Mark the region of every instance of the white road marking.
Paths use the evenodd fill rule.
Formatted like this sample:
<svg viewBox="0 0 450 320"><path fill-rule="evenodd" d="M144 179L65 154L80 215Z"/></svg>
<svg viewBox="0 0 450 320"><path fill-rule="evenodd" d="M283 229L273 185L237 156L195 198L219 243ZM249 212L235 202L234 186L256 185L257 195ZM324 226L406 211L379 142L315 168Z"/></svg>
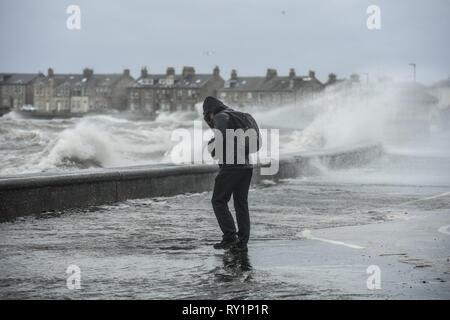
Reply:
<svg viewBox="0 0 450 320"><path fill-rule="evenodd" d="M449 195L450 195L450 191L448 192L437 195L429 197L423 198L418 199L405 202L395 205L393 206L400 206L414 203L422 201L430 200L442 197Z"/></svg>
<svg viewBox="0 0 450 320"><path fill-rule="evenodd" d="M310 230L306 229L300 234L304 237L311 240L316 240L333 244L337 245L341 245L355 249L364 249L364 247L358 246L359 245L349 244L344 242L326 239L315 237L312 235Z"/></svg>
<svg viewBox="0 0 450 320"><path fill-rule="evenodd" d="M450 235L450 225L445 225L447 226L443 226L438 229L438 232L445 234L446 234Z"/></svg>
<svg viewBox="0 0 450 320"><path fill-rule="evenodd" d="M306 229L300 234L304 237L311 240L315 240L333 244L337 245L341 245L356 249L364 249L364 247L339 241L315 237L312 235L310 230ZM450 191L448 192L433 196L409 201L398 204L392 206L400 206L414 203L424 201L430 200L450 195ZM447 226L440 227L438 230L439 232L450 235L450 225L445 225ZM383 208L379 208L377 209L387 208L389 207L381 207Z"/></svg>
<svg viewBox="0 0 450 320"><path fill-rule="evenodd" d="M374 210L386 210L403 206L419 202L424 201L430 200L450 195L450 191L444 193L433 196L422 198L417 199L404 202L398 204L394 204L373 209ZM407 217L402 214L392 214L387 217L393 218L391 217L393 217L397 219L410 220L410 217Z"/></svg>

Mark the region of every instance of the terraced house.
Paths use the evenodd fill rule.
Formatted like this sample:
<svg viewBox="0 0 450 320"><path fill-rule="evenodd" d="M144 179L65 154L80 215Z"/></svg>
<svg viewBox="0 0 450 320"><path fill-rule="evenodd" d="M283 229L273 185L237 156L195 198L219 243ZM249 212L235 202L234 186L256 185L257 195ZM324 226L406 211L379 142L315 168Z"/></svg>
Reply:
<svg viewBox="0 0 450 320"><path fill-rule="evenodd" d="M93 70L88 68L84 69L82 74L55 74L53 69L49 68L47 76L43 77L34 83L34 106L37 113L53 115L76 114L83 114L92 111L104 111L111 108L122 109L126 108L127 92L127 87L135 80L131 77L128 69L124 70L123 74L94 74Z"/></svg>
<svg viewBox="0 0 450 320"><path fill-rule="evenodd" d="M24 73L0 73L0 101L1 107L13 109L18 109L25 105L33 105L33 84L38 80L43 78L45 76L41 73L36 73L32 74Z"/></svg>
<svg viewBox="0 0 450 320"><path fill-rule="evenodd" d="M201 102L208 96L216 96L218 90L223 86L225 81L221 78L219 68L216 66L211 74L196 74L194 67L183 67L182 73L177 75L173 67L168 67L165 74L149 74L147 68L142 68L140 76L129 89L129 105L131 110L137 110L153 114L160 111L193 110L196 103Z"/></svg>
<svg viewBox="0 0 450 320"><path fill-rule="evenodd" d="M308 76L297 76L294 69L290 69L289 76L278 76L276 69L268 68L265 76L257 76L253 77L249 76L239 77L236 70L232 70L230 79L226 81L224 87L218 91L219 98L231 106L237 106L241 107L253 105L263 105L267 106L299 103L303 97L312 97L318 92L322 90L324 86L315 76L314 71L309 71Z"/></svg>
<svg viewBox="0 0 450 320"><path fill-rule="evenodd" d="M129 69L125 69L121 75L120 73L114 74L93 74L94 86L94 91L90 96L90 110L102 110L109 109L124 110L128 108L128 87L134 83L134 78L130 76L130 72Z"/></svg>

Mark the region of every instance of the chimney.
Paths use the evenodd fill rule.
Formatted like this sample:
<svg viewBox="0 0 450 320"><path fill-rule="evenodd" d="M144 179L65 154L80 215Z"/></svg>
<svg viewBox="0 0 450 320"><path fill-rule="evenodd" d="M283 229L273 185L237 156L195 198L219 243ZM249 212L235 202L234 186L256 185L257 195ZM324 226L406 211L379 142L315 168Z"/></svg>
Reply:
<svg viewBox="0 0 450 320"><path fill-rule="evenodd" d="M172 67L168 67L166 70L166 74L167 76L172 75L174 76L175 74L175 69Z"/></svg>
<svg viewBox="0 0 450 320"><path fill-rule="evenodd" d="M148 72L146 67L142 67L144 68L141 68L141 77L144 78L148 76Z"/></svg>
<svg viewBox="0 0 450 320"><path fill-rule="evenodd" d="M88 68L85 68L83 71L83 75L86 79L87 78L91 76L92 76L93 72L93 70Z"/></svg>
<svg viewBox="0 0 450 320"><path fill-rule="evenodd" d="M309 72L309 76L311 79L315 79L315 72L311 70Z"/></svg>
<svg viewBox="0 0 450 320"><path fill-rule="evenodd" d="M236 69L232 69L231 74L231 79L236 79L237 77L237 70Z"/></svg>
<svg viewBox="0 0 450 320"><path fill-rule="evenodd" d="M195 74L195 70L194 67L185 66L184 68L183 66L182 77L184 78Z"/></svg>
<svg viewBox="0 0 450 320"><path fill-rule="evenodd" d="M48 77L53 77L54 76L54 72L52 68L48 68Z"/></svg>
<svg viewBox="0 0 450 320"><path fill-rule="evenodd" d="M124 69L123 74L124 76L129 77L130 77L130 70L128 69Z"/></svg>
<svg viewBox="0 0 450 320"><path fill-rule="evenodd" d="M214 70L213 68L213 75L214 77L218 77L220 74L220 70L218 66L215 66Z"/></svg>
<svg viewBox="0 0 450 320"><path fill-rule="evenodd" d="M266 78L268 80L272 78L277 76L277 70L275 69L269 69L271 68L267 69Z"/></svg>
<svg viewBox="0 0 450 320"><path fill-rule="evenodd" d="M332 73L331 72L328 76L328 81L326 81L330 84L336 82L337 76L336 78L336 74Z"/></svg>
<svg viewBox="0 0 450 320"><path fill-rule="evenodd" d="M289 74L289 78L294 78L296 76L295 69L293 68L291 68Z"/></svg>
<svg viewBox="0 0 450 320"><path fill-rule="evenodd" d="M350 80L353 82L360 82L360 78L358 74L351 74L350 76Z"/></svg>

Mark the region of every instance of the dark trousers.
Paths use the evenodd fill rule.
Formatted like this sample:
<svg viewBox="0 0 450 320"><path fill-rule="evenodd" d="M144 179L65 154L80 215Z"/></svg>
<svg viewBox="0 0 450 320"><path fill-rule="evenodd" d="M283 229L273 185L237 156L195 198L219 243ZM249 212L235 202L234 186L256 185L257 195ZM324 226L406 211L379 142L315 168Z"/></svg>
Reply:
<svg viewBox="0 0 450 320"><path fill-rule="evenodd" d="M253 168L241 168L237 169L229 168L223 169L222 167L216 177L213 194L211 202L220 227L223 233L223 240L230 240L235 239L237 235L239 240L244 243L248 242L250 231L250 222L248 206L248 193L253 171ZM232 194L235 208L237 224L239 229L237 233L234 221L229 209L228 204Z"/></svg>

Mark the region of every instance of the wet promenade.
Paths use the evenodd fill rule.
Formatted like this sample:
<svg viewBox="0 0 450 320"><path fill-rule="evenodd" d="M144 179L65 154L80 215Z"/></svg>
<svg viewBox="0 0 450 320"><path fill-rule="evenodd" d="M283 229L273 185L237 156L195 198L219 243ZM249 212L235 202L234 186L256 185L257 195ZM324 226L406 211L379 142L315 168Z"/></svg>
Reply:
<svg viewBox="0 0 450 320"><path fill-rule="evenodd" d="M447 186L393 185L331 182L319 177L283 180L277 184L269 182L251 189L250 200L252 228L248 254L238 255L213 249L212 244L219 239L219 229L211 209L209 192L163 198L132 200L114 205L25 217L0 225L0 298L89 299L183 299L187 298L240 299L299 299L320 298L333 299L450 298L449 228L450 222L450 194ZM69 290L66 285L68 265L77 265L81 271L81 290ZM366 283L369 276L366 271L373 264L381 269L381 289L369 290Z"/></svg>

